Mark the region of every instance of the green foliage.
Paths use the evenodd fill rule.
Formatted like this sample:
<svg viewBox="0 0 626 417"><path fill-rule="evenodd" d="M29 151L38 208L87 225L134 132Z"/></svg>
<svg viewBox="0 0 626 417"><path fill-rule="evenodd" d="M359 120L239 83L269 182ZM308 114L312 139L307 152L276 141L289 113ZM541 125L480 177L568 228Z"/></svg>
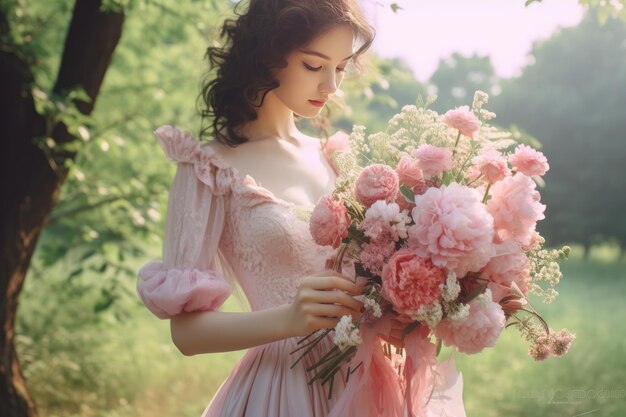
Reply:
<svg viewBox="0 0 626 417"><path fill-rule="evenodd" d="M411 70L405 62L399 58L383 59L370 52L370 61L365 73L358 77L346 77L340 89L344 92L343 105L331 110L331 120L335 128L350 132L354 124L365 125L372 131L380 131L386 128L388 120L405 105L415 103L415 98L420 94L425 95L425 87L415 79Z"/></svg>
<svg viewBox="0 0 626 417"><path fill-rule="evenodd" d="M609 18L618 18L626 21L626 0L579 0L580 4L588 8L597 12L596 18L600 24L604 24ZM528 6L534 3L540 3L544 0L526 0L524 5Z"/></svg>
<svg viewBox="0 0 626 417"><path fill-rule="evenodd" d="M626 157L626 146L623 140L626 122L622 112L626 102L626 49L623 44L626 37L626 25L623 21L611 19L601 26L593 13L589 13L578 27L563 30L549 40L535 44L532 53L535 63L525 68L521 77L503 82L501 95L493 99L493 108L499 116L498 120L515 124L541 139L551 167L545 177L547 186L542 192L542 201L547 204L546 219L539 223L540 232L554 245L560 242L573 241L589 245L597 239L616 239L624 244L626 240L626 222L621 209L626 203L624 191L623 161Z"/></svg>
<svg viewBox="0 0 626 417"><path fill-rule="evenodd" d="M206 43L214 39L222 14L229 9L225 3L214 9L211 2L196 2L180 5L173 1L139 1L125 4L126 20L124 32L91 117L85 117L75 107L76 100L89 100L82 88L56 95L51 93L63 46L64 35L69 25L71 8L63 3L32 3L26 0L11 3L11 26L19 39L28 40L14 45L36 56L34 67L35 84L32 88L36 109L46 120L48 133L35 141L46 153L53 168L61 161L56 157L60 151L78 152L78 158L66 164L70 171L57 204L49 216L49 222L38 243L35 259L48 269L60 264L68 267L55 270L67 280L69 291L79 277L91 271L99 274L100 279L91 281L96 295L92 300L95 311L116 310L115 316L122 321L127 315L113 307L125 299L139 302L135 293L121 290L123 282L135 282L137 269L128 267L128 261L144 254L148 247L155 258L160 247L167 193L174 167L164 156L151 132L160 124L171 123L186 126L196 124L195 102ZM57 144L50 138L52 127L59 121L64 122L68 129L78 140L68 144ZM43 23L46 29L37 29Z"/></svg>
<svg viewBox="0 0 626 417"><path fill-rule="evenodd" d="M493 94L497 91L499 81L492 65L490 57L474 55L466 57L458 53L453 53L450 57L440 62L438 67L429 80L431 85L435 87L438 100L432 105L433 109L439 112L444 112L448 110L471 102L474 92L478 90Z"/></svg>

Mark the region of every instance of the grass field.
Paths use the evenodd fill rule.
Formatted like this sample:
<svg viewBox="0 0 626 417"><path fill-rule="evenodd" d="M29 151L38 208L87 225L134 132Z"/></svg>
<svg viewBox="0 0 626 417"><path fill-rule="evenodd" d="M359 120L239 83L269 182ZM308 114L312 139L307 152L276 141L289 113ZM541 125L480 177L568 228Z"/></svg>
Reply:
<svg viewBox="0 0 626 417"><path fill-rule="evenodd" d="M587 416L620 417L626 415L626 370L624 326L626 319L626 262L617 260L610 249L603 248L593 251L589 261L580 260L580 250L574 248L571 259L562 265L564 278L557 288L561 294L552 305L535 304L553 329L565 327L578 335L566 357L536 362L527 355L527 345L513 329L506 330L495 346L475 356L457 355L457 366L464 376L464 398L468 417L515 416ZM50 340L35 341L35 346L21 348L29 385L42 415L52 417L199 417L221 383L244 352L237 352L185 357L178 352L170 340L169 321L157 319L141 306L135 306L131 319L121 325L109 324L90 329L55 328L54 322L50 324ZM237 303L231 297L225 306L226 310L237 310ZM35 289L26 288L23 303L29 303L28 292ZM28 356L39 355L40 361Z"/></svg>

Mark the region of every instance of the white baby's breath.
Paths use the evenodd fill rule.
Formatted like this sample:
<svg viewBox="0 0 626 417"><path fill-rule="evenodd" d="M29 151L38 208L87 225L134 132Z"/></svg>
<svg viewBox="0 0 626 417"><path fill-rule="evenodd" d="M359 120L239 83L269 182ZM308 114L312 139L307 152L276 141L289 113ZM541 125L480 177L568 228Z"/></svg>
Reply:
<svg viewBox="0 0 626 417"><path fill-rule="evenodd" d="M451 302L455 300L458 296L460 292L461 288L456 275L454 272L448 272L447 278L445 284L440 284L441 293L443 300L447 302Z"/></svg>
<svg viewBox="0 0 626 417"><path fill-rule="evenodd" d="M443 312L442 307L439 301L435 300L431 305L427 306L422 305L420 307L415 315L411 317L414 320L426 323L431 328L435 327L441 320L443 316Z"/></svg>
<svg viewBox="0 0 626 417"><path fill-rule="evenodd" d="M363 343L359 333L359 329L355 327L352 318L349 316L342 316L339 322L335 328L335 334L333 339L334 343L338 346L341 351L344 351L353 346L357 346L358 344Z"/></svg>
<svg viewBox="0 0 626 417"><path fill-rule="evenodd" d="M382 311L380 306L374 299L370 298L366 298L364 302L364 306L366 310L366 311L370 311L375 316L373 317L380 318L382 315Z"/></svg>

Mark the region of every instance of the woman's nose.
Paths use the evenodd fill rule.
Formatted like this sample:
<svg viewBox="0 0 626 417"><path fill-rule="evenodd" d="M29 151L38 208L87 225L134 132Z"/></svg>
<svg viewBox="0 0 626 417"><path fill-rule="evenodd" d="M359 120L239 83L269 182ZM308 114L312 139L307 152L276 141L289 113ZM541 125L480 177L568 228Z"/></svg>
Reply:
<svg viewBox="0 0 626 417"><path fill-rule="evenodd" d="M320 86L320 92L327 94L327 95L332 94L338 89L337 80L337 76L333 73L332 73L326 77L324 81Z"/></svg>

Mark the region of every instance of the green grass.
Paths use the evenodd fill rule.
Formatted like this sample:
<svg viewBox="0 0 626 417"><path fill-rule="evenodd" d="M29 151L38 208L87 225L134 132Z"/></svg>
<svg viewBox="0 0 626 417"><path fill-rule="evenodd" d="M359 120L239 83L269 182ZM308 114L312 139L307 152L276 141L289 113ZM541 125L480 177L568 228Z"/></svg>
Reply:
<svg viewBox="0 0 626 417"><path fill-rule="evenodd" d="M44 324L34 325L50 308L43 302L54 303L58 296L43 298L40 294L60 291L48 280L27 280L18 314L23 314L23 332L39 330L43 336L21 334L18 349L28 384L41 414L51 417L198 417L244 351L186 357L179 353L170 339L169 321L157 319L141 305L130 305L131 318L123 324L110 320L95 320L89 310L94 302L88 296L62 304L53 318ZM589 261L580 260L580 248L573 248L572 258L561 266L565 277L557 287L560 294L553 304L535 304L553 329L565 327L578 335L566 357L537 362L527 355L527 345L513 328L506 330L494 347L473 356L457 354L457 366L464 376L464 399L468 417L515 416L626 416L626 382L624 378L626 345L624 336L626 281L626 262L616 260L611 248L595 249ZM234 311L239 308L232 296L225 305L225 310ZM129 283L129 289L134 292L134 283Z"/></svg>

